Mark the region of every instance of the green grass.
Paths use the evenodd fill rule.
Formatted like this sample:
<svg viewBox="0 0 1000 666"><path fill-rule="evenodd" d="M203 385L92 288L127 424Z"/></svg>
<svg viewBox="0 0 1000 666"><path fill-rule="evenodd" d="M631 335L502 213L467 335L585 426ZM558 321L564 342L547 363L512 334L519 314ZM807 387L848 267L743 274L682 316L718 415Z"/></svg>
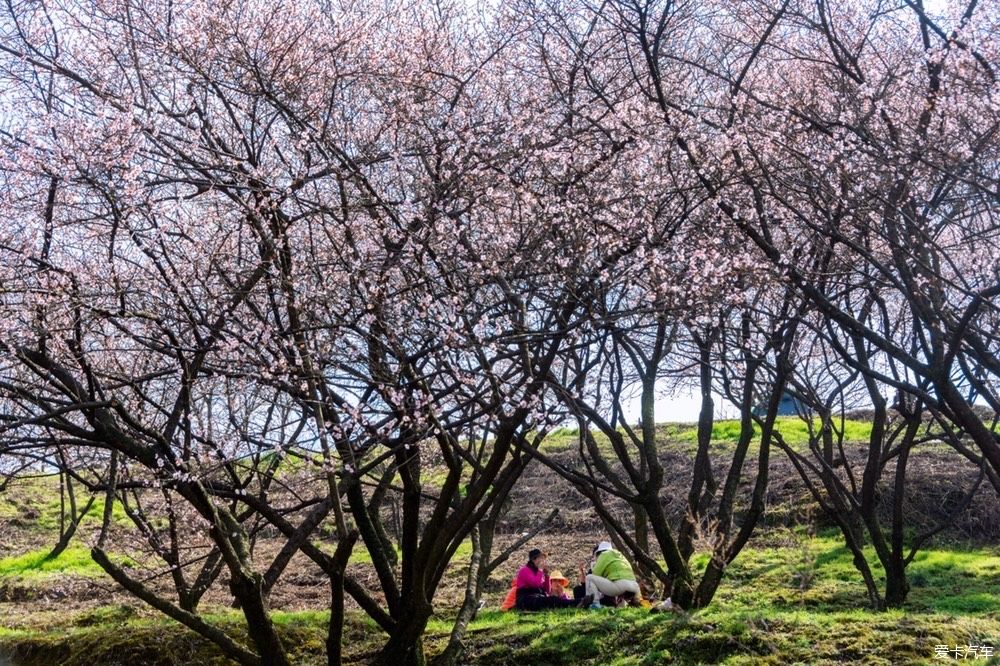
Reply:
<svg viewBox="0 0 1000 666"><path fill-rule="evenodd" d="M658 441L665 449L684 452L693 456L697 449L698 433L697 425L693 423L663 423L656 426ZM797 416L777 417L777 430L782 436L785 442L794 448L801 449L809 445L809 425ZM713 423L711 445L714 451L731 451L740 437L741 425L740 420L718 420ZM547 435L542 444L542 450L550 454L577 448L579 441L579 431L574 428L561 428ZM843 424L845 442L867 442L871 434L871 422L846 420ZM610 443L604 435L595 431L594 437L602 451L611 452ZM755 451L759 436L760 428L755 426L751 449Z"/></svg>
<svg viewBox="0 0 1000 666"><path fill-rule="evenodd" d="M797 416L783 416L776 419L776 429L781 435L786 443L794 447L808 446L810 434L808 423ZM729 448L736 443L740 436L742 428L739 420L720 420L713 423L712 434L712 445L724 445ZM658 426L658 430L663 433L663 438L669 441L676 441L696 445L698 433L696 424L665 424ZM843 424L844 438L846 442L866 442L871 436L871 423L864 421L845 420ZM760 428L754 425L754 442L759 438ZM814 420L813 427L818 428L819 422ZM835 425L840 428L840 422Z"/></svg>
<svg viewBox="0 0 1000 666"><path fill-rule="evenodd" d="M810 539L797 537L793 531L786 530L785 545L774 547L758 545L743 552L727 571L727 577L716 598L716 602L724 606L765 607L778 611L801 609L825 613L839 612L864 605L865 589L848 550L832 531ZM910 612L948 613L973 616L991 608L1000 610L1000 547L965 548L956 546L952 548L931 548L920 552L907 570L911 588L905 608ZM864 552L880 585L884 585L884 572L879 565L873 549L869 545Z"/></svg>
<svg viewBox="0 0 1000 666"><path fill-rule="evenodd" d="M349 559L349 563L354 564L367 564L371 565L373 562L371 555L363 543L357 543L353 548ZM335 546L329 546L328 549L331 554L335 550ZM402 554L397 545L397 555Z"/></svg>
<svg viewBox="0 0 1000 666"><path fill-rule="evenodd" d="M644 611L626 610L579 613L566 612L524 616L497 617L499 613L483 614L472 627L469 661L486 664L592 664L641 665L668 663L691 664L706 663L739 664L844 663L853 660L883 664L932 662L935 644L964 644L971 639L978 644L994 641L998 635L996 622L971 618L953 620L940 616L909 617L900 612L883 613L849 612L812 614L796 611L774 613L717 606L686 616L652 615Z"/></svg>
<svg viewBox="0 0 1000 666"><path fill-rule="evenodd" d="M588 663L634 664L677 663L772 664L795 663L933 663L934 645L1000 644L1000 548L939 547L920 552L909 570L912 589L906 608L882 613L866 610L865 590L848 551L832 531L812 538L796 530L778 530L759 539L732 564L712 606L682 618L655 616L637 610L587 614L559 613L537 616L482 614L473 627L480 663L555 664ZM693 557L693 566L700 571L708 563L706 554Z"/></svg>
<svg viewBox="0 0 1000 666"><path fill-rule="evenodd" d="M926 614L912 615L898 610L878 614L861 611L814 613L797 610L779 612L714 607L688 615L651 614L643 610L562 611L529 615L484 610L469 628L463 663L530 666L582 664L628 666L663 664L869 664L932 663L935 645L997 644L999 636L996 619ZM123 663L224 663L213 650L194 634L163 619L140 616L118 608L104 615L98 624L87 621L60 624L43 633L22 630L0 632L0 644L19 646L13 651L26 666L57 656L62 664ZM310 612L276 614L276 625L296 664L322 664L326 613ZM373 655L384 638L369 620L350 614L344 643L347 663L359 663ZM430 657L444 649L450 629L450 619L442 617L430 621L424 643ZM237 614L232 611L210 617L239 640L247 640Z"/></svg>
<svg viewBox="0 0 1000 666"><path fill-rule="evenodd" d="M730 568L712 606L689 615L655 614L640 610L566 611L528 615L484 610L470 626L464 662L489 665L598 664L641 666L665 663L688 664L863 664L933 663L935 645L985 644L1000 648L1000 549L994 547L939 546L920 553L909 569L912 589L906 608L880 613L867 610L863 586L846 550L832 531L811 537L800 530L776 529L756 539ZM188 631L146 609L112 606L83 612L40 614L17 622L0 619L0 648L12 649L24 664L161 663L221 663L213 649ZM274 620L297 664L322 664L327 615L324 611L274 612ZM345 648L348 663L361 663L376 651L385 638L371 620L353 611L346 627ZM428 626L424 647L432 657L446 646L453 611L441 609ZM220 606L206 616L240 640L247 640L239 613ZM706 556L698 555L693 563L704 567ZM494 609L500 594L487 600Z"/></svg>
<svg viewBox="0 0 1000 666"><path fill-rule="evenodd" d="M465 539L457 548L450 564L453 565L463 565L467 566L472 554L472 545L471 540ZM353 549L349 561L352 564L372 564L372 559L371 555L363 543L357 543ZM397 545L397 555L401 555L401 552ZM328 549L332 552L333 546Z"/></svg>
<svg viewBox="0 0 1000 666"><path fill-rule="evenodd" d="M51 549L40 549L16 556L0 559L0 580L14 578L37 581L47 578L64 575L88 577L99 577L104 575L103 571L91 558L89 549L79 545L70 545L55 559L45 559ZM124 564L133 564L130 559L123 557L113 557L116 562Z"/></svg>

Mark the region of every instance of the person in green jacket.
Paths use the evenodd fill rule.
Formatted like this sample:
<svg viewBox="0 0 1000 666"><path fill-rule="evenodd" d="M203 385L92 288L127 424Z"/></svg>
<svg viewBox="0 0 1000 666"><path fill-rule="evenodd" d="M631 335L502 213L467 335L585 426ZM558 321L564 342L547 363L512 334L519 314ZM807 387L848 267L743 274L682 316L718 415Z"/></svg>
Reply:
<svg viewBox="0 0 1000 666"><path fill-rule="evenodd" d="M632 605L638 604L640 589L631 565L621 552L615 550L610 542L601 541L595 549L596 560L590 573L586 575L585 584L586 595L591 598L590 609L598 609L602 607L600 601L602 596L618 597L622 596Z"/></svg>

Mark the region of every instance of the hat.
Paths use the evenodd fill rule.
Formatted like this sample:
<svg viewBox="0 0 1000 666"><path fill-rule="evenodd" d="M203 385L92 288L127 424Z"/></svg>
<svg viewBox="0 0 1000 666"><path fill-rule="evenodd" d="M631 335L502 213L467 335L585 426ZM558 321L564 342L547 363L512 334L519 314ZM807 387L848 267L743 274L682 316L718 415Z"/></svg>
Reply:
<svg viewBox="0 0 1000 666"><path fill-rule="evenodd" d="M600 553L606 551L613 550L613 543L606 541L600 541L594 549L594 553Z"/></svg>
<svg viewBox="0 0 1000 666"><path fill-rule="evenodd" d="M541 556L547 556L547 553L543 552L542 549L534 548L529 551L528 556L528 560L532 561L536 559Z"/></svg>
<svg viewBox="0 0 1000 666"><path fill-rule="evenodd" d="M550 575L550 581L558 582L565 586L569 585L570 581L558 570L557 570Z"/></svg>

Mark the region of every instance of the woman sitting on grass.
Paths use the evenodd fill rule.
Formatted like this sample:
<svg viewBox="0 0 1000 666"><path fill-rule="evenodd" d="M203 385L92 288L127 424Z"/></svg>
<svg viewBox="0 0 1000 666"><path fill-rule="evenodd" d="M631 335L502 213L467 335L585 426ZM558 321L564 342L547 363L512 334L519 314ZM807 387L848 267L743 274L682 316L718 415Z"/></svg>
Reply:
<svg viewBox="0 0 1000 666"><path fill-rule="evenodd" d="M570 582L561 572L557 570L550 575L550 596L561 597L559 598L570 599L567 589ZM506 611L514 609L516 604L517 584L516 576L512 578L510 588L501 605L501 610ZM573 590L573 598L578 602L584 596L582 591L583 587L581 583L579 595L576 594L576 589Z"/></svg>
<svg viewBox="0 0 1000 666"><path fill-rule="evenodd" d="M545 609L573 607L577 605L576 601L566 598L565 594L558 596L552 594L552 582L546 566L547 554L535 548L529 551L527 563L520 568L515 579L516 595L515 607L519 610L526 611L536 611Z"/></svg>

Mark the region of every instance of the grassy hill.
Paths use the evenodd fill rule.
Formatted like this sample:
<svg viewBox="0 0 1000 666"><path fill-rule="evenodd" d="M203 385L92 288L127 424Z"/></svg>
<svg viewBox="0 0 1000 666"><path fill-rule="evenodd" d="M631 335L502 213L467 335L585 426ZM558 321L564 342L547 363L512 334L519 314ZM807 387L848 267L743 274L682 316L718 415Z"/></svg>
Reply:
<svg viewBox="0 0 1000 666"><path fill-rule="evenodd" d="M912 588L905 609L881 613L866 611L865 590L837 531L827 526L786 460L777 452L772 462L768 517L747 548L730 568L712 606L691 614L653 614L641 610L567 611L529 615L496 611L521 556L515 557L491 579L484 597L487 605L470 627L465 662L481 664L732 664L849 663L880 664L937 663L934 649L989 645L1000 652L1000 499L984 486L968 515L919 554L908 571ZM57 664L227 664L203 639L123 594L90 559L87 546L100 513L99 507L85 521L75 542L57 559L44 559L58 531L58 484L52 479L33 479L0 492L0 665L6 657L26 666ZM551 565L569 572L601 532L588 503L545 467L533 463L513 493L498 545L513 538L553 505L563 513L553 529L536 540L552 554ZM298 664L323 664L326 589L323 579L304 558L297 557L272 597L276 623ZM929 443L913 453L908 504L915 520L932 519L950 492L968 479L945 449ZM697 434L691 424L660 425L667 476L665 498L684 491ZM445 647L469 554L461 549L434 604L438 613L428 629L427 648L431 655ZM378 628L355 608L349 612L345 652L350 663L364 663L384 640ZM203 607L213 619L238 637L242 623L221 583L207 595ZM569 462L575 454L578 433L569 429L553 433L544 444L551 454ZM712 444L723 459L738 435L738 424L722 421L716 424ZM792 446L806 446L807 428L795 419L781 422L782 433ZM849 455L862 455L867 423L848 421ZM359 547L350 566L363 579L371 573L370 557ZM117 551L121 563L141 565L139 554ZM700 554L694 564L704 566L707 556ZM128 517L115 515L124 527Z"/></svg>
<svg viewBox="0 0 1000 666"><path fill-rule="evenodd" d="M847 553L834 534L810 536L790 530L772 536L772 546L760 540L730 569L728 581L711 607L691 614L653 614L643 610L565 611L528 615L486 609L472 624L467 641L469 662L489 665L514 664L724 664L855 663L876 664L933 663L936 646L1000 645L1000 547L932 549L920 554L912 566L913 591L907 609L874 614L857 606L864 593ZM69 612L51 609L33 617L7 617L0 632L0 643L22 664L226 664L199 636L131 604L110 606ZM279 627L299 664L321 664L326 617L325 612L304 610L277 614ZM347 654L352 661L362 661L379 646L380 631L358 613L352 613L348 627ZM431 624L427 643L430 654L443 649L450 627L450 614L444 610ZM239 635L239 616L220 608L214 617ZM490 595L491 607L500 596Z"/></svg>

